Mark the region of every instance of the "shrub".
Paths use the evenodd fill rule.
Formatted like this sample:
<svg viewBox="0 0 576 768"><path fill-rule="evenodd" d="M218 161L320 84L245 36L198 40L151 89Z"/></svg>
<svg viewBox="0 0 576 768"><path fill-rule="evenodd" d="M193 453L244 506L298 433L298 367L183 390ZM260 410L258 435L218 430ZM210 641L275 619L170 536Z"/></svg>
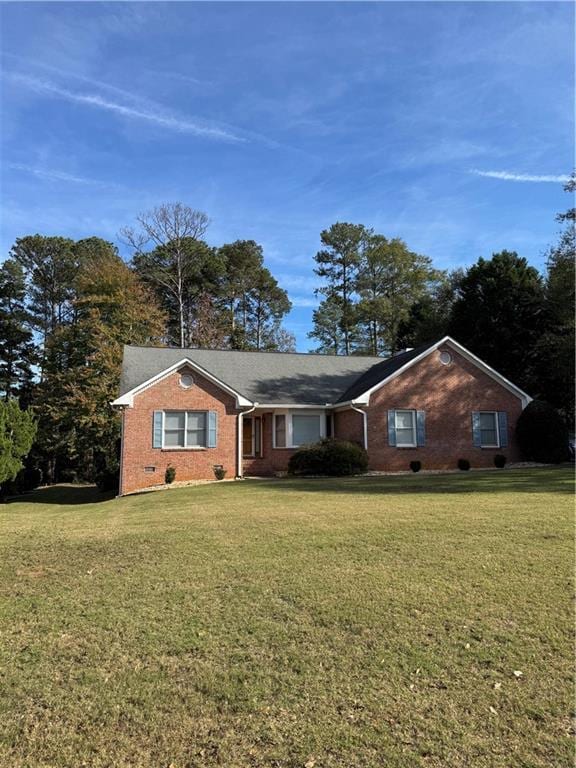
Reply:
<svg viewBox="0 0 576 768"><path fill-rule="evenodd" d="M526 460L547 463L558 463L568 460L570 454L568 430L563 420L556 410L546 402L534 400L524 409L519 418L516 427L516 435L522 456Z"/></svg>
<svg viewBox="0 0 576 768"><path fill-rule="evenodd" d="M119 470L109 469L105 469L96 475L95 481L98 488L101 492L109 492L113 491L117 493L119 490Z"/></svg>
<svg viewBox="0 0 576 768"><path fill-rule="evenodd" d="M466 471L470 470L470 461L466 459L462 458L460 458L457 463L457 465L458 469L462 471Z"/></svg>
<svg viewBox="0 0 576 768"><path fill-rule="evenodd" d="M215 465L213 469L216 480L222 480L225 478L227 471L223 466L219 465Z"/></svg>
<svg viewBox="0 0 576 768"><path fill-rule="evenodd" d="M73 484L79 482L78 474L76 470L70 468L66 468L61 470L58 476L58 481L64 483L68 483Z"/></svg>
<svg viewBox="0 0 576 768"><path fill-rule="evenodd" d="M422 462L418 460L414 460L410 462L410 469L415 473L420 471L422 467Z"/></svg>
<svg viewBox="0 0 576 768"><path fill-rule="evenodd" d="M176 471L175 467L172 466L168 466L165 472L165 482L166 484L170 484L174 482L176 475Z"/></svg>
<svg viewBox="0 0 576 768"><path fill-rule="evenodd" d="M504 468L507 462L507 458L505 455L501 454L496 454L494 457L494 463L495 467L500 468Z"/></svg>
<svg viewBox="0 0 576 768"><path fill-rule="evenodd" d="M366 471L368 467L368 457L366 451L360 446L354 443L329 438L322 440L316 444L301 448L290 457L288 468L289 475L313 475L342 476L358 474Z"/></svg>
<svg viewBox="0 0 576 768"><path fill-rule="evenodd" d="M5 496L13 496L30 492L35 489L41 484L43 475L39 468L25 467L19 471L15 479L6 482L2 484L2 494Z"/></svg>
<svg viewBox="0 0 576 768"><path fill-rule="evenodd" d="M288 473L292 475L318 475L325 474L325 454L321 443L302 448L297 451L290 457L288 465Z"/></svg>

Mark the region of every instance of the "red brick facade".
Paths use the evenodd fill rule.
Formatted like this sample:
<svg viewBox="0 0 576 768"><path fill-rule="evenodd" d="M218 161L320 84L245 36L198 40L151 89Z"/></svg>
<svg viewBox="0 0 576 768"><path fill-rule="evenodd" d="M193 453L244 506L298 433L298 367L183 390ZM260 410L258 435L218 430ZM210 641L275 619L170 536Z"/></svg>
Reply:
<svg viewBox="0 0 576 768"><path fill-rule="evenodd" d="M194 385L189 389L183 389L179 382L181 376L176 372L135 396L133 407L126 408L123 413L122 469L120 493L124 494L164 483L165 470L170 464L176 468L176 480L214 479L214 464L222 464L227 471L227 477L232 478L237 474L237 446L238 412L234 398L197 373L193 373ZM154 410L197 410L216 411L218 415L217 448L193 449L168 449L152 448ZM146 472L145 467L155 467L154 472Z"/></svg>
<svg viewBox="0 0 576 768"><path fill-rule="evenodd" d="M420 460L424 469L453 469L459 458L469 459L472 467L493 466L494 454L503 452L511 462L520 458L514 437L514 427L523 407L520 399L452 348L447 346L434 351L374 392L366 409L369 465L374 470L407 470L412 459ZM223 465L229 478L237 475L238 415L244 409L237 409L235 398L197 373L193 373L194 385L189 389L181 388L179 373L175 372L135 396L133 406L124 409L121 484L122 495L163 483L165 470L170 465L176 467L176 480L213 479L215 464ZM218 412L217 448L169 449L153 448L153 415L155 410L204 410ZM273 447L273 411L262 408L250 414L261 418L262 432L261 456L242 459L244 474L265 476L286 470L293 449L277 449ZM425 445L417 448L399 448L388 445L388 410L425 410L426 430ZM477 448L473 447L472 416L473 411L506 411L508 418L508 446L504 448ZM363 444L363 415L349 408L333 411L333 432L335 437ZM448 351L452 357L450 365L440 363L441 351Z"/></svg>
<svg viewBox="0 0 576 768"><path fill-rule="evenodd" d="M287 470L289 458L294 453L295 449L285 448L273 448L273 412L269 411L258 411L254 413L262 418L262 449L260 457L247 457L243 458L243 472L248 476L268 476L273 475L278 472L283 472Z"/></svg>
<svg viewBox="0 0 576 768"><path fill-rule="evenodd" d="M512 462L520 459L514 436L514 427L522 409L521 400L450 347L441 347L413 365L403 374L385 384L371 396L368 410L368 450L371 468L378 470L408 470L410 461L417 459L421 461L424 469L454 469L459 458L469 459L472 467L492 466L495 453L504 453ZM424 448L396 448L388 445L388 409L407 409L424 410L426 415L426 440ZM508 447L504 449L494 448L477 448L473 447L472 422L472 411L506 411L508 415ZM448 366L439 362L442 350L451 353L452 361Z"/></svg>

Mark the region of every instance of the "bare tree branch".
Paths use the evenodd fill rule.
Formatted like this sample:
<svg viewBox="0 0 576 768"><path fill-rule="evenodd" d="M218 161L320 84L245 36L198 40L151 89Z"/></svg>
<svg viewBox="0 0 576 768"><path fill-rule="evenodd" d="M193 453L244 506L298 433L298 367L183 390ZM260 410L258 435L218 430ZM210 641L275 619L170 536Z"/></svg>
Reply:
<svg viewBox="0 0 576 768"><path fill-rule="evenodd" d="M120 230L120 236L127 245L133 249L136 255L142 255L144 247L149 243L162 250L162 259L151 258L153 268L150 275L151 279L171 292L177 303L179 316L180 346L185 347L185 319L184 302L186 270L190 256L184 244L191 239L199 240L203 237L210 223L208 216L203 212L178 203L165 203L137 216L139 229L125 227Z"/></svg>

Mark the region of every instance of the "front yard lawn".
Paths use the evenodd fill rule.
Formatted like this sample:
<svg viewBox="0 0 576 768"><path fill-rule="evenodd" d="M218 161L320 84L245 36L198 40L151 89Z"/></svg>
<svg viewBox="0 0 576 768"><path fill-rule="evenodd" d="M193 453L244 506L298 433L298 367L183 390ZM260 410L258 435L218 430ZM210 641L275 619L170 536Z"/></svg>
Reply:
<svg viewBox="0 0 576 768"><path fill-rule="evenodd" d="M9 768L167 768L265 766L278 768L547 767L573 766L571 730L573 612L572 471L566 467L432 476L373 477L338 480L281 480L215 484L104 501L93 488L51 487L0 508L0 765Z"/></svg>

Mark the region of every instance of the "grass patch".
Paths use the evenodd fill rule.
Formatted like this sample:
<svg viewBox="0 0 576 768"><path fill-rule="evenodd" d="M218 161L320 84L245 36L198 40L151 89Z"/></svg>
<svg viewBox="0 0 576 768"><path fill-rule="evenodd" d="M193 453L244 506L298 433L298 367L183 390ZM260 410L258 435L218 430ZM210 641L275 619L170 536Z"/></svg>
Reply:
<svg viewBox="0 0 576 768"><path fill-rule="evenodd" d="M92 488L49 488L0 508L0 764L16 768L256 766L297 767L543 767L573 766L570 720L572 697L572 471L563 467L439 476L424 475L318 480L251 481L192 487L106 501Z"/></svg>

